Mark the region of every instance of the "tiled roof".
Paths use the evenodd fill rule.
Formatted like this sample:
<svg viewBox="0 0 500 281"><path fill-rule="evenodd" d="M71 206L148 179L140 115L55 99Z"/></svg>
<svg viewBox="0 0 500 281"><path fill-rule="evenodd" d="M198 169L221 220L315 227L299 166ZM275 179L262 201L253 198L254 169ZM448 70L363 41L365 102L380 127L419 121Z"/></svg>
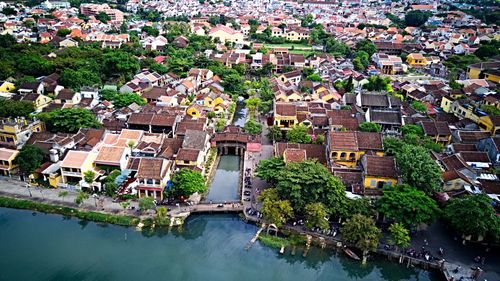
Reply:
<svg viewBox="0 0 500 281"><path fill-rule="evenodd" d="M362 163L364 170L365 174L369 176L394 178L397 178L397 174L395 161L394 157L385 156L379 157L381 156L364 155L361 163Z"/></svg>

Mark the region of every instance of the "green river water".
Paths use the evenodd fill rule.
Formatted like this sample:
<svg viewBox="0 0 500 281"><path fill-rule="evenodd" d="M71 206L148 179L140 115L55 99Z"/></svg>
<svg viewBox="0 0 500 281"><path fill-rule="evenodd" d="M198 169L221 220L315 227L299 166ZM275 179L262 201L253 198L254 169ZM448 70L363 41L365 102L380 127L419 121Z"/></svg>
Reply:
<svg viewBox="0 0 500 281"><path fill-rule="evenodd" d="M219 281L232 280L416 280L422 281L437 280L436 274L379 260L371 261L365 267L341 255L335 255L332 250L312 249L307 257L303 258L300 251L295 257L288 254L280 255L277 250L265 247L257 242L249 251L245 250L245 246L255 233L257 227L243 222L235 215L199 215L190 217L182 229L174 230L138 231L132 228L100 224L27 211L0 208L0 280L149 280L215 280Z"/></svg>

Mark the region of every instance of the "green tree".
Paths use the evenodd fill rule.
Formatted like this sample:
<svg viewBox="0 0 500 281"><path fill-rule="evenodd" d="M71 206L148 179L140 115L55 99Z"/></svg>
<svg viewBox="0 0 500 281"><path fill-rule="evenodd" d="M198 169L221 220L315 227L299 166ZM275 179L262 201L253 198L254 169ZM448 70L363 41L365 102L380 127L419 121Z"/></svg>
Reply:
<svg viewBox="0 0 500 281"><path fill-rule="evenodd" d="M305 206L305 220L306 220L305 224L307 228L311 229L315 227L316 227L320 229L325 230L329 228L329 224L327 219L326 219L328 215L325 206L321 203L310 203Z"/></svg>
<svg viewBox="0 0 500 281"><path fill-rule="evenodd" d="M20 171L24 176L29 175L39 168L43 162L44 156L43 151L39 147L29 144L23 145L23 147L15 158L13 164L17 165Z"/></svg>
<svg viewBox="0 0 500 281"><path fill-rule="evenodd" d="M141 30L143 32L147 34L147 35L154 36L158 36L159 34L159 30L151 26L143 26Z"/></svg>
<svg viewBox="0 0 500 281"><path fill-rule="evenodd" d="M59 81L62 86L73 89L77 91L83 86L95 86L101 84L101 79L98 73L85 69L75 70L68 68L61 71L61 76Z"/></svg>
<svg viewBox="0 0 500 281"><path fill-rule="evenodd" d="M154 200L152 197L143 197L139 199L139 209L142 211L146 211L154 208L155 207Z"/></svg>
<svg viewBox="0 0 500 281"><path fill-rule="evenodd" d="M373 42L367 39L366 39L359 41L356 45L356 49L359 53L361 51L366 52L367 55L368 53L368 57L370 57L375 53L377 52L377 49Z"/></svg>
<svg viewBox="0 0 500 281"><path fill-rule="evenodd" d="M276 193L275 189L270 188L263 191L259 197L259 199L262 203L261 213L262 213L264 220L279 227L286 223L286 221L293 217L293 209L289 201L283 200L279 200L278 196Z"/></svg>
<svg viewBox="0 0 500 281"><path fill-rule="evenodd" d="M376 75L368 78L368 83L364 84L363 88L368 90L371 91L387 91L389 86L390 86L390 78L384 78L380 76Z"/></svg>
<svg viewBox="0 0 500 281"><path fill-rule="evenodd" d="M108 23L111 19L111 17L104 12L102 12L98 13L95 17L95 18L103 23Z"/></svg>
<svg viewBox="0 0 500 281"><path fill-rule="evenodd" d="M156 209L156 223L159 225L169 225L170 223L170 221L167 216L167 208L162 206L157 208Z"/></svg>
<svg viewBox="0 0 500 281"><path fill-rule="evenodd" d="M36 55L31 54L20 55L20 56L17 60L17 68L22 74L37 77L51 74L54 69L52 63L46 59Z"/></svg>
<svg viewBox="0 0 500 281"><path fill-rule="evenodd" d="M124 77L128 80L133 75L140 69L140 65L137 58L123 51L115 51L109 52L104 54L103 59L103 70L105 74L111 77L113 76L120 75Z"/></svg>
<svg viewBox="0 0 500 281"><path fill-rule="evenodd" d="M79 108L70 108L66 109L60 109L52 111L48 113L41 113L37 116L45 123L47 127L50 131L55 132L76 133L79 129L84 128L101 128L101 125L98 121L95 116L90 110Z"/></svg>
<svg viewBox="0 0 500 281"><path fill-rule="evenodd" d="M114 106L120 108L128 106L133 103L135 103L142 106L146 104L146 101L139 95L135 93L122 93L117 95L113 98L112 102Z"/></svg>
<svg viewBox="0 0 500 281"><path fill-rule="evenodd" d="M359 126L359 130L363 132L381 132L382 128L381 125L371 122L362 122Z"/></svg>
<svg viewBox="0 0 500 281"><path fill-rule="evenodd" d="M346 55L350 53L350 51L349 47L345 44L338 41L331 37L329 37L329 38L325 40L325 51L332 54L336 54L345 56Z"/></svg>
<svg viewBox="0 0 500 281"><path fill-rule="evenodd" d="M58 197L62 198L63 202L65 200L63 199L69 195L69 192L65 190L64 190L62 192L61 190L58 194Z"/></svg>
<svg viewBox="0 0 500 281"><path fill-rule="evenodd" d="M260 160L257 166L256 171L256 175L260 178L272 184L272 185L276 183L278 178L278 174L285 165L285 164L282 158L272 157L264 160Z"/></svg>
<svg viewBox="0 0 500 281"><path fill-rule="evenodd" d="M358 71L364 71L365 69L365 68L359 57L355 57L352 62L355 70Z"/></svg>
<svg viewBox="0 0 500 281"><path fill-rule="evenodd" d="M251 118L255 118L256 114L257 111L261 103L261 102L260 98L256 97L252 97L245 100L245 104L248 110L249 114L249 115Z"/></svg>
<svg viewBox="0 0 500 281"><path fill-rule="evenodd" d="M130 202L126 201L122 201L124 202L120 202L120 205L123 209L124 212L130 205Z"/></svg>
<svg viewBox="0 0 500 281"><path fill-rule="evenodd" d="M80 205L86 200L89 198L89 194L83 191L79 191L75 199L75 203L78 205Z"/></svg>
<svg viewBox="0 0 500 281"><path fill-rule="evenodd" d="M94 182L95 176L95 172L91 170L87 170L89 171L84 172L84 181L89 184L92 184Z"/></svg>
<svg viewBox="0 0 500 281"><path fill-rule="evenodd" d="M427 111L427 107L421 102L417 101L413 101L411 104L412 107L417 111L422 113L426 113Z"/></svg>
<svg viewBox="0 0 500 281"><path fill-rule="evenodd" d="M319 82L323 81L323 80L319 74L315 73L312 74L306 77L306 79L314 82Z"/></svg>
<svg viewBox="0 0 500 281"><path fill-rule="evenodd" d="M349 245L353 246L363 251L363 263L366 263L366 256L369 251L375 251L379 243L379 239L381 238L381 231L376 226L373 219L359 214L355 214L352 218L343 223L341 230L342 236L343 241Z"/></svg>
<svg viewBox="0 0 500 281"><path fill-rule="evenodd" d="M461 198L452 198L447 204L444 210L444 217L456 231L464 236L472 236L477 238L481 237L485 237L489 234L493 237L497 237L500 232L499 218L496 215L496 213L492 205L492 199L485 195L481 194L479 195L467 195Z"/></svg>
<svg viewBox="0 0 500 281"><path fill-rule="evenodd" d="M262 125L258 122L253 119L249 119L245 124L244 127L244 131L247 133L255 135L258 135L262 133Z"/></svg>
<svg viewBox="0 0 500 281"><path fill-rule="evenodd" d="M0 117L28 117L29 115L35 111L34 103L27 101L17 101L8 99L0 98Z"/></svg>
<svg viewBox="0 0 500 281"><path fill-rule="evenodd" d="M423 192L406 184L394 187L385 187L383 190L383 194L376 203L378 211L383 214L387 218L408 227L416 226L422 223L428 224L432 222L437 218L439 211L437 204L435 201Z"/></svg>
<svg viewBox="0 0 500 281"><path fill-rule="evenodd" d="M425 148L417 146L405 144L400 148L400 152L396 153L396 161L403 177L404 182L421 190L427 193L430 193L434 191L439 191L441 188L441 174L440 169L434 160L430 156L429 152Z"/></svg>
<svg viewBox="0 0 500 281"><path fill-rule="evenodd" d="M280 127L276 126L270 126L272 127L268 127L268 132L267 137L272 140L278 142L282 140L282 133Z"/></svg>
<svg viewBox="0 0 500 281"><path fill-rule="evenodd" d="M412 10L405 15L405 24L408 26L418 27L426 23L430 15L429 13L420 11L418 10Z"/></svg>
<svg viewBox="0 0 500 281"><path fill-rule="evenodd" d="M311 143L312 139L310 135L308 133L309 129L305 126L301 124L300 124L287 131L286 136L287 141L291 143L305 143L303 144Z"/></svg>
<svg viewBox="0 0 500 281"><path fill-rule="evenodd" d="M422 127L417 125L411 124L406 124L408 125L404 125L401 127L401 131L404 137L406 135L411 135L424 136L424 132Z"/></svg>
<svg viewBox="0 0 500 281"><path fill-rule="evenodd" d="M331 174L325 166L315 161L305 161L298 163L289 163L283 166L277 173L274 183L281 199L289 200L297 214L303 214L307 204L312 203L322 203L327 209L329 214L340 214L345 207L346 203L345 187L339 179ZM259 176L261 175L259 168L257 171ZM271 180L274 174L270 174Z"/></svg>
<svg viewBox="0 0 500 281"><path fill-rule="evenodd" d="M388 239L389 244L393 245L400 249L404 250L410 246L410 242L411 240L409 232L402 224L396 223L394 223L390 225L389 230L389 235L390 233L389 240Z"/></svg>
<svg viewBox="0 0 500 281"><path fill-rule="evenodd" d="M169 190L174 196L178 197L182 196L186 198L195 193L203 193L207 191L207 187L205 183L205 179L203 177L200 172L191 170L186 168L184 168L173 174L172 181L173 187Z"/></svg>
<svg viewBox="0 0 500 281"><path fill-rule="evenodd" d="M17 13L17 12L14 8L9 6L10 7L6 7L2 9L1 13L7 16L16 15Z"/></svg>
<svg viewBox="0 0 500 281"><path fill-rule="evenodd" d="M63 29L59 29L56 34L57 36L61 37L65 37L71 33L71 30L66 28L61 28Z"/></svg>

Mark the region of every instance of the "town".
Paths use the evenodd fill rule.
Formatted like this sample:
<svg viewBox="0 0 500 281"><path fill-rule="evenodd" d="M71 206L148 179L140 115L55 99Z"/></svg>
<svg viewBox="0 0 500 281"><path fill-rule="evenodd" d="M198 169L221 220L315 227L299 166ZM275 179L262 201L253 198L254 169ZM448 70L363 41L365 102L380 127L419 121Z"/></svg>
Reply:
<svg viewBox="0 0 500 281"><path fill-rule="evenodd" d="M500 68L499 2L493 1L430 0L416 1L378 1L184 0L48 1L31 0L0 3L0 207L17 207L14 198L129 218L129 225L180 225L190 214L210 212L239 212L244 220L262 226L259 239L266 245L290 246L291 240L268 232L292 231L325 241L340 242L346 254L365 263L370 253L382 253L440 270L447 280L493 280L500 278L498 248L500 241L500 135Z"/></svg>

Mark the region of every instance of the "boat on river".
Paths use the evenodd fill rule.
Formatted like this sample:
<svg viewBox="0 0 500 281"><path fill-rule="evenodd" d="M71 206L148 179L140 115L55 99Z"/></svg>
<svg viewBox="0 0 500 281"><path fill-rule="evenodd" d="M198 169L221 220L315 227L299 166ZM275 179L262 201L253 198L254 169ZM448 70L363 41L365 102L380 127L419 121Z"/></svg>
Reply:
<svg viewBox="0 0 500 281"><path fill-rule="evenodd" d="M360 257L351 250L349 248L345 247L343 250L345 254L352 258L352 259L356 260L360 260Z"/></svg>

